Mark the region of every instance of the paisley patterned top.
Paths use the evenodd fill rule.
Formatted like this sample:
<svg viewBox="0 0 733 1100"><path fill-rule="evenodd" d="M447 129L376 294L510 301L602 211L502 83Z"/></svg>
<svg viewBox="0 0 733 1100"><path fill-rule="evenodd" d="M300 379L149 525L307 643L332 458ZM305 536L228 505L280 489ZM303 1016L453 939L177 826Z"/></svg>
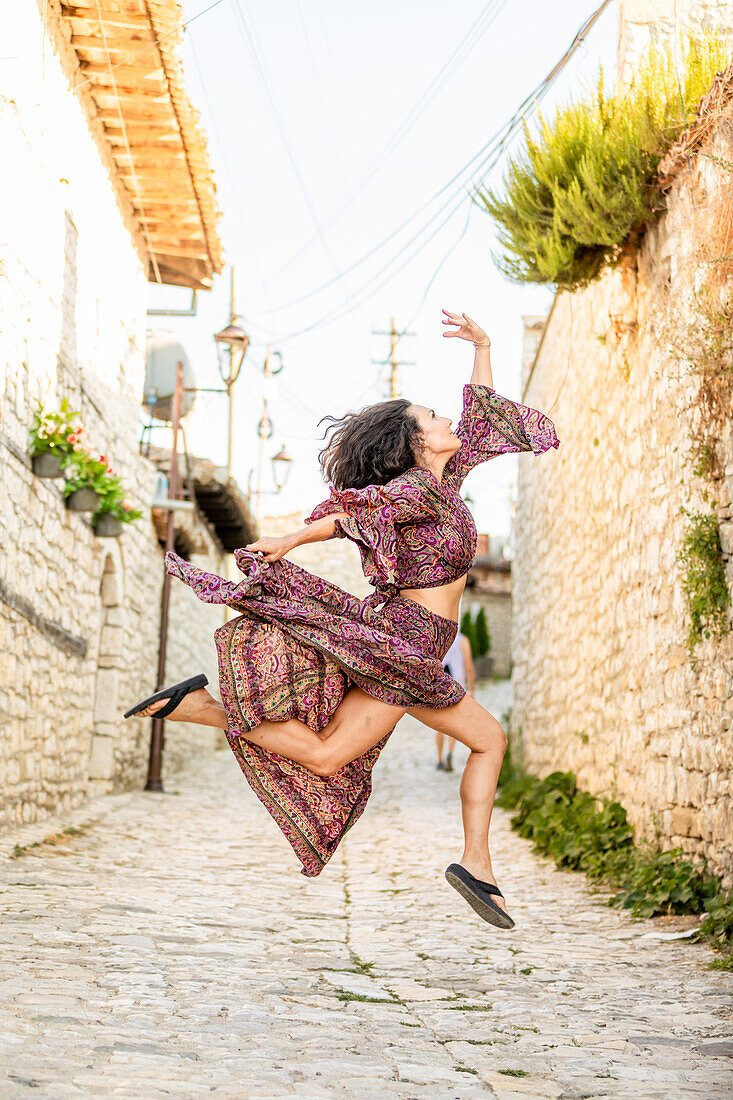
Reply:
<svg viewBox="0 0 733 1100"><path fill-rule="evenodd" d="M403 589L440 587L465 575L473 562L476 545L476 529L471 515L458 490L468 472L475 466L501 454L528 451L538 454L560 445L552 421L538 411L504 398L488 387L468 383L463 389L463 411L456 433L462 441L460 449L447 461L441 481L429 470L416 466L384 485L369 486L363 489L331 490L331 496L315 508L305 523L336 513L346 513L346 517L336 521L336 536L352 539L359 547L364 573L376 589L366 602L375 605L385 601Z"/></svg>

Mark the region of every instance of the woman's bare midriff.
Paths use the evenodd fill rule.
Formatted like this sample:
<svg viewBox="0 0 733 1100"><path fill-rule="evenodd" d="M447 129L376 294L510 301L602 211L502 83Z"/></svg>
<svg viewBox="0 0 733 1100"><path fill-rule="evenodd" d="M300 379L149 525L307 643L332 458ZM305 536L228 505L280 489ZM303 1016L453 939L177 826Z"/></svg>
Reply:
<svg viewBox="0 0 733 1100"><path fill-rule="evenodd" d="M404 589L399 593L403 598L411 600L421 605L431 612L442 617L458 622L460 600L466 584L466 575L450 583L437 587L422 589Z"/></svg>

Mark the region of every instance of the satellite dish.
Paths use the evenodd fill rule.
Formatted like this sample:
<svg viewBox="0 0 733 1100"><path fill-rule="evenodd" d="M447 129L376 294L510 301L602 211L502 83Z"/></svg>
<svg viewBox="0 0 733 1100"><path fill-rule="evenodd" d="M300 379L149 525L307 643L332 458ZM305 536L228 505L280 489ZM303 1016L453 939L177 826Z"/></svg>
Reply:
<svg viewBox="0 0 733 1100"><path fill-rule="evenodd" d="M181 415L185 415L193 408L195 401L195 377L187 355L183 347L169 331L152 331L147 334L143 406L154 419L167 422L172 421L177 362L183 363L183 389L181 408Z"/></svg>

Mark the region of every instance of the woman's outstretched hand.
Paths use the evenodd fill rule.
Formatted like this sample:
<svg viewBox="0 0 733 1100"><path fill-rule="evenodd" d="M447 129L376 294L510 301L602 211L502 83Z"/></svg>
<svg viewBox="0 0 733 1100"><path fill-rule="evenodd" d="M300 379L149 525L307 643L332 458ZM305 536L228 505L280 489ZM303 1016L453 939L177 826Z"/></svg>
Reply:
<svg viewBox="0 0 733 1100"><path fill-rule="evenodd" d="M288 551L293 548L293 544L292 539L288 536L280 537L263 537L251 544L247 544L246 549L262 556L263 560L267 562L275 562L283 558Z"/></svg>
<svg viewBox="0 0 733 1100"><path fill-rule="evenodd" d="M442 325L457 326L456 330L443 332L445 338L456 337L478 344L490 345L489 337L474 321L465 314L457 315L443 309L444 316L442 320Z"/></svg>

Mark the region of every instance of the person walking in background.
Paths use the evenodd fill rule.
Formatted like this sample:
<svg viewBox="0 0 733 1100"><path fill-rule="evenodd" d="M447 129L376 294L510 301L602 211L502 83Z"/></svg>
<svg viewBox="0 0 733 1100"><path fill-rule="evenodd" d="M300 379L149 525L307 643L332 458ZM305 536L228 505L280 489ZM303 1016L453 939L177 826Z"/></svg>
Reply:
<svg viewBox="0 0 733 1100"><path fill-rule="evenodd" d="M443 659L443 666L446 672L462 686L469 695L473 695L475 690L475 671L470 643L467 637L459 631ZM453 772L452 753L455 742L455 738L447 736L447 752L444 764L443 759L443 750L444 734L440 731L436 731L436 745L438 757L437 770Z"/></svg>

